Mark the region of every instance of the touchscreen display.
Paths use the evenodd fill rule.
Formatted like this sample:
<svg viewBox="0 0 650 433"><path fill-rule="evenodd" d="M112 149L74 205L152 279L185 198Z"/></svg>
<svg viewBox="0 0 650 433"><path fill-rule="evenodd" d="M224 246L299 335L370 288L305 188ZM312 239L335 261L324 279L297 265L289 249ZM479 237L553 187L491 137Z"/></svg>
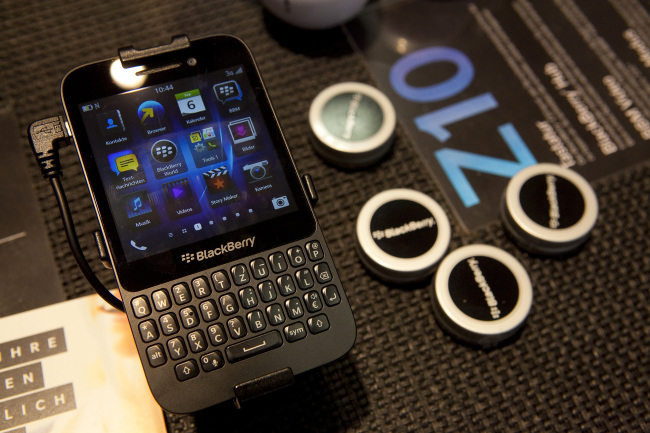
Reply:
<svg viewBox="0 0 650 433"><path fill-rule="evenodd" d="M270 135L243 66L236 65L203 76L183 79L82 103L79 108L126 259L130 262L249 226L294 211L296 206Z"/></svg>

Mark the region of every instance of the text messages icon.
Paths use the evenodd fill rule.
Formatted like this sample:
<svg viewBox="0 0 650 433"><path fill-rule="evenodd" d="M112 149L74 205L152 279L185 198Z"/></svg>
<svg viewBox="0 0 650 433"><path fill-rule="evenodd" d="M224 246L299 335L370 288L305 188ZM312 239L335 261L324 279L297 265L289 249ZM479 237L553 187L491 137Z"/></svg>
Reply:
<svg viewBox="0 0 650 433"><path fill-rule="evenodd" d="M217 100L224 104L227 102L235 99L241 101L242 95L241 90L237 82L233 80L230 80L225 82L219 83L213 86L213 87Z"/></svg>
<svg viewBox="0 0 650 433"><path fill-rule="evenodd" d="M139 163L135 154L130 150L126 150L109 155L109 165L112 171L118 176L122 173L128 171L137 171L139 167Z"/></svg>

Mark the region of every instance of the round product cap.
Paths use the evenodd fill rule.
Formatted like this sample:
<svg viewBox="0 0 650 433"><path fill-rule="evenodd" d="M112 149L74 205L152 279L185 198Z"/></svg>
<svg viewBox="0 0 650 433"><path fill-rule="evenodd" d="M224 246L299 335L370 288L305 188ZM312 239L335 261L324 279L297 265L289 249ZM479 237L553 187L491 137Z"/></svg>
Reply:
<svg viewBox="0 0 650 433"><path fill-rule="evenodd" d="M454 337L468 344L485 348L496 346L517 332L524 324L532 304L533 294L531 281L523 266L513 256L498 248L487 245L477 244L459 248L445 257L438 268L432 287L433 310L442 329Z"/></svg>
<svg viewBox="0 0 650 433"><path fill-rule="evenodd" d="M396 115L392 103L381 91L367 84L355 82L344 82L329 87L320 92L313 101L310 108L309 117L310 126L315 136L314 145L316 151L322 158L331 163L346 168L361 168L378 162L391 148L396 124Z"/></svg>
<svg viewBox="0 0 650 433"><path fill-rule="evenodd" d="M371 198L362 208L357 219L356 230L357 247L362 261L371 273L388 282L400 284L406 284L421 281L432 274L437 264L446 252L451 238L451 229L449 221L443 209L435 200L420 192L409 189L392 189L380 193Z"/></svg>
<svg viewBox="0 0 650 433"><path fill-rule="evenodd" d="M594 190L584 178L574 171L555 164L543 163L525 168L515 175L509 182L502 200L501 213L505 228L521 248L534 253L551 255L568 253L577 248L586 241L598 217L598 202Z"/></svg>

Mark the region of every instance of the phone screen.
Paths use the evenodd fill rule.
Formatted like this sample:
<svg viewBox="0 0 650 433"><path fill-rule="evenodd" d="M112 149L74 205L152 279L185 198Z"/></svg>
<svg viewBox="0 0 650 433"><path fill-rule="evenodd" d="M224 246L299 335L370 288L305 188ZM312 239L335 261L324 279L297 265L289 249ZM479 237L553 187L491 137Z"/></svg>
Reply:
<svg viewBox="0 0 650 433"><path fill-rule="evenodd" d="M135 278L144 269L172 278L197 268L197 262L208 260L204 264L266 249L297 236L309 235L314 228L311 215L282 135L256 69L244 56L233 56L233 62L223 66L216 53L205 60L199 44L195 44L199 66L194 68L185 65L177 71L146 77L144 84L131 89L118 91L114 77L107 91L97 91L86 84L88 95L70 83L74 80L84 82L97 73L100 82L107 81L108 61L72 72L63 82L64 101L74 101L74 110L68 110L79 152L104 231L118 269L129 270ZM66 99L66 87L73 87L74 91Z"/></svg>
<svg viewBox="0 0 650 433"><path fill-rule="evenodd" d="M293 198L281 165L242 65L235 65L196 79L185 79L144 88L132 92L84 102L79 105L108 200L128 262L248 226L294 210Z"/></svg>

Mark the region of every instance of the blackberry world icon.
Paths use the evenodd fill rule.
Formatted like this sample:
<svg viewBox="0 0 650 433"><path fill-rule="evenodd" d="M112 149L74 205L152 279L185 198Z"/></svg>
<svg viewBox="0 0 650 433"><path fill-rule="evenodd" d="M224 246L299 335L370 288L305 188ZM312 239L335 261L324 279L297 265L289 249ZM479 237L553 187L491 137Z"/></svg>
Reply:
<svg viewBox="0 0 650 433"><path fill-rule="evenodd" d="M194 253L186 253L181 255L181 260L187 263L189 263L196 259Z"/></svg>

